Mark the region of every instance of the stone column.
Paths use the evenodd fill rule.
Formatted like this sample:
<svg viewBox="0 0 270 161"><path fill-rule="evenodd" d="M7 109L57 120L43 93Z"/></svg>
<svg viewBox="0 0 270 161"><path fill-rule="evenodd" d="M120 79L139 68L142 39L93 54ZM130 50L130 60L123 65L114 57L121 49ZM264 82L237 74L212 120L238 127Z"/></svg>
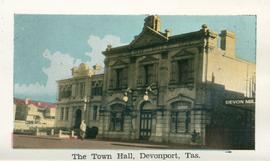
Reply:
<svg viewBox="0 0 270 161"><path fill-rule="evenodd" d="M169 142L168 137L169 139L170 127L170 111L168 110L166 111L164 111L164 115L162 119L162 126L163 132L162 130L163 136L162 134L163 140L165 143Z"/></svg>
<svg viewBox="0 0 270 161"><path fill-rule="evenodd" d="M161 59L160 62L159 67L157 73L158 71L158 81L157 79L159 87L157 88L159 88L158 95L160 97L156 98L158 99L158 105L164 106L165 104L166 95L167 91L167 87L169 80L168 81L169 76L168 71L168 64L167 59Z"/></svg>
<svg viewBox="0 0 270 161"><path fill-rule="evenodd" d="M136 139L136 132L138 129L137 125L136 127L137 123L136 125L137 116L136 112L132 112L131 117L131 131L132 131L131 135L131 139Z"/></svg>
<svg viewBox="0 0 270 161"><path fill-rule="evenodd" d="M70 123L70 127L73 128L75 123L75 108L76 107L72 106L71 113L71 117L70 121L71 119Z"/></svg>
<svg viewBox="0 0 270 161"><path fill-rule="evenodd" d="M152 126L151 131L151 136L156 136L157 120L158 118L157 114L158 116L158 112L155 112L157 113L152 116L152 123L151 128Z"/></svg>
<svg viewBox="0 0 270 161"><path fill-rule="evenodd" d="M110 112L105 112L104 117L104 126L103 124L104 130L103 128L104 132L104 136L107 138L109 138L109 134L110 122Z"/></svg>
<svg viewBox="0 0 270 161"><path fill-rule="evenodd" d="M140 110L138 110L134 112L136 115L135 117L134 115L135 123L134 138L137 139L139 139L140 135L140 120L141 122L140 117L141 115Z"/></svg>
<svg viewBox="0 0 270 161"><path fill-rule="evenodd" d="M97 138L103 138L104 136L104 125L105 115L104 117L105 113L106 112L102 112L101 114L100 112L99 121L99 128L98 126L99 130Z"/></svg>
<svg viewBox="0 0 270 161"><path fill-rule="evenodd" d="M158 112L160 111L156 112L156 117L151 121L153 121L155 122L151 124L156 126L152 127L152 135L151 137L154 142L162 142L163 140L163 123L162 112Z"/></svg>

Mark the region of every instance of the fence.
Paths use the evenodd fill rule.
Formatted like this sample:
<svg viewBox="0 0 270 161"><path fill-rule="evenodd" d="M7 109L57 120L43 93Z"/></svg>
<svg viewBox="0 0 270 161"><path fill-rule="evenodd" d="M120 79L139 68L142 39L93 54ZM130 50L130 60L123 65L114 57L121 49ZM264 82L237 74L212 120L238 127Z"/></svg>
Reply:
<svg viewBox="0 0 270 161"><path fill-rule="evenodd" d="M26 135L46 136L49 136L63 138L77 138L78 132L73 130L71 130L64 128L31 128L29 129L14 129L13 133L15 134Z"/></svg>

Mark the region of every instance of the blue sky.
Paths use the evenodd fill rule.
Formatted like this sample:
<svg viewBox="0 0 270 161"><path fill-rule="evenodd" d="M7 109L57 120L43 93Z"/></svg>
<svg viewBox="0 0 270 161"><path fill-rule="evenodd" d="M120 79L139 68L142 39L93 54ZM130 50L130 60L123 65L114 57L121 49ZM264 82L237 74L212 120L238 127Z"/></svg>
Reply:
<svg viewBox="0 0 270 161"><path fill-rule="evenodd" d="M74 66L84 62L92 66L97 63L103 64L103 55L100 53L105 49L107 44L112 44L113 47L130 43L135 38L133 37L141 32L144 21L145 15L127 16L123 15L119 16L103 15L14 15L14 96L24 98L28 97L32 99L46 101L55 102L57 90L56 87L56 80L67 78L71 75L70 69ZM210 29L218 33L222 30L227 29L236 33L237 57L254 62L256 58L256 16L161 16L162 26L161 30L163 31L167 28L171 28L173 35L200 30L202 24L207 24Z"/></svg>

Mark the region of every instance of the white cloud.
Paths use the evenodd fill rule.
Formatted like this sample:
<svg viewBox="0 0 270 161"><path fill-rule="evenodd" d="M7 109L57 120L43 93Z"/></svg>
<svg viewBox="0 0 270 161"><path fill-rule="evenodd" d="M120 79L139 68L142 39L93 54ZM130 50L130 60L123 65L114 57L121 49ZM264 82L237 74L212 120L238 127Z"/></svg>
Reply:
<svg viewBox="0 0 270 161"><path fill-rule="evenodd" d="M104 56L102 53L102 51L105 51L107 47L107 45L111 44L113 48L114 47L125 45L125 44L121 42L119 37L112 35L106 35L102 40L101 38L96 36L90 35L88 41L87 41L89 46L90 46L92 50L89 52L87 52L84 54L90 57L90 65L92 66L96 64L100 64L100 65L104 66L103 62L104 60Z"/></svg>
<svg viewBox="0 0 270 161"><path fill-rule="evenodd" d="M58 51L59 52L51 53L48 49L43 52L43 57L48 60L50 61L50 63L49 67L45 67L41 69L47 76L47 80L46 84L41 84L37 82L30 84L15 84L15 92L16 94L35 95L55 95L57 86L56 81L70 77L71 73L70 69L74 66L78 66L82 61L80 59L76 59L67 54L64 54Z"/></svg>
<svg viewBox="0 0 270 161"><path fill-rule="evenodd" d="M80 60L82 59L77 59L67 54L59 52L59 51L52 53L48 49L43 52L43 58L47 59L51 64L47 67L42 68L42 70L47 76L47 80L46 84L41 84L37 82L30 84L15 84L14 89L15 87L15 94L24 95L33 98L44 95L51 97L56 97L57 85L56 81L59 80L71 77L71 68L78 65L84 61ZM100 64L103 66L104 57L102 53L106 48L108 44L111 44L113 47L123 45L120 40L120 38L112 35L107 35L102 39L96 36L90 35L87 42L92 50L89 52L84 53L90 57L90 61L83 62L89 65L92 66L96 64ZM50 100L55 100L54 98Z"/></svg>

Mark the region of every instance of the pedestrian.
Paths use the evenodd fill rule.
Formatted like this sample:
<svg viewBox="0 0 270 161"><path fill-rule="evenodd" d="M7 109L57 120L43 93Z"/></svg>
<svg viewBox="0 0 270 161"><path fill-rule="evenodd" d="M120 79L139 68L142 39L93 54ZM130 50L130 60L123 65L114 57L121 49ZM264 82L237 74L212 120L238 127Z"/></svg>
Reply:
<svg viewBox="0 0 270 161"><path fill-rule="evenodd" d="M81 121L80 130L80 137L82 141L85 137L86 127L85 121L83 120Z"/></svg>

